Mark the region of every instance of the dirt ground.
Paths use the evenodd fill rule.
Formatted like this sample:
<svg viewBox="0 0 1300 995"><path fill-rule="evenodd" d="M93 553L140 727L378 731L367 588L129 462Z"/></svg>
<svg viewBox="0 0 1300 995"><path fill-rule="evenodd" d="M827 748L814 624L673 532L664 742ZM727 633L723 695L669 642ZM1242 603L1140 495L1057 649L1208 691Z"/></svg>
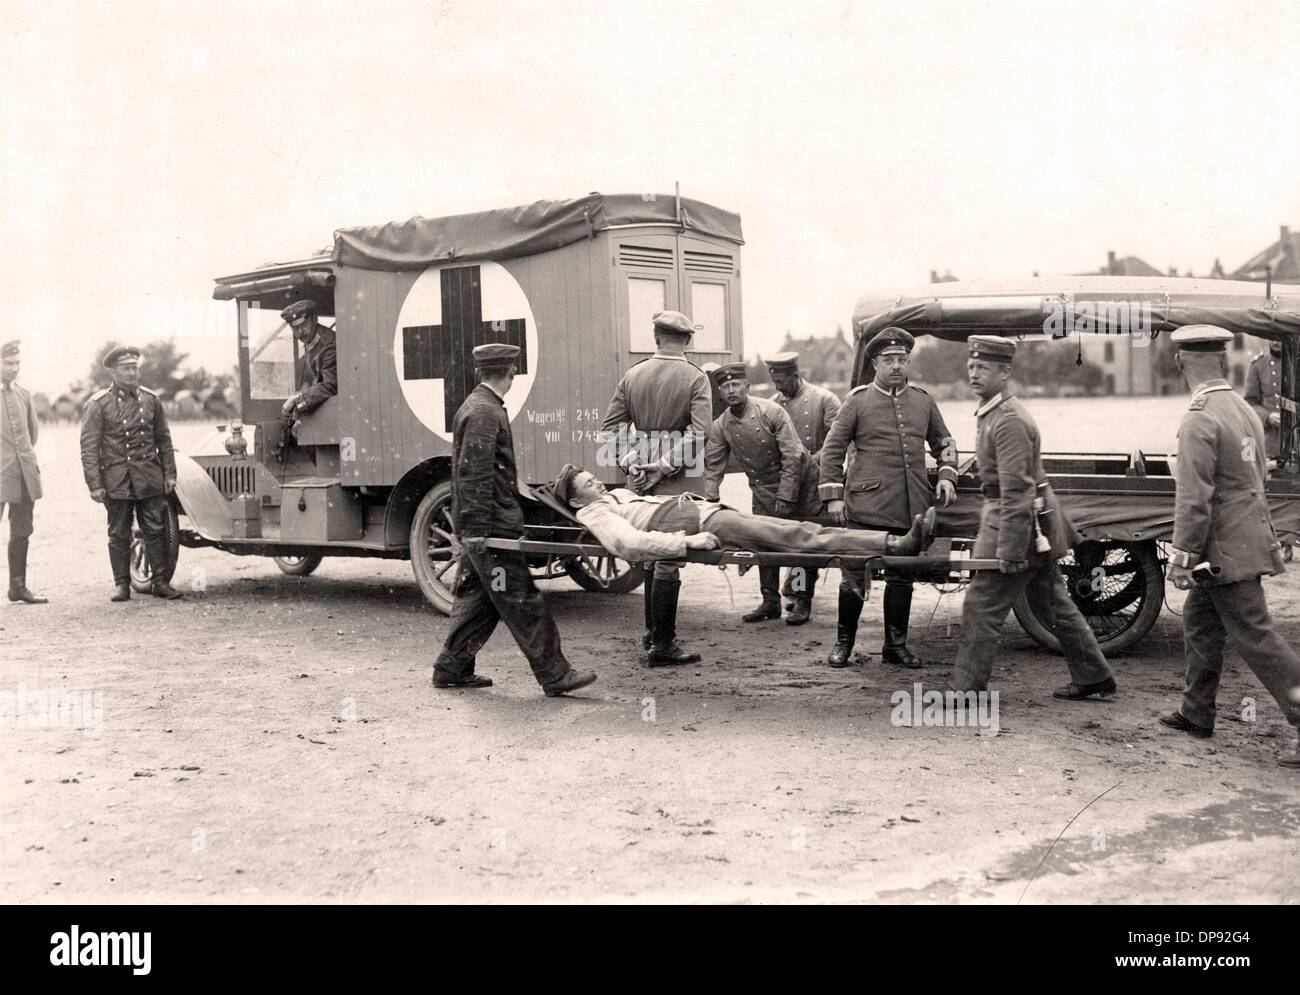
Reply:
<svg viewBox="0 0 1300 995"><path fill-rule="evenodd" d="M860 665L838 672L822 662L834 639L834 574L806 627L741 624L739 614L757 601L757 578L694 565L685 573L681 637L706 657L700 666L650 671L638 663L641 598L588 595L566 580L543 585L574 665L599 671L599 682L575 699L544 699L507 632L498 631L478 666L497 682L489 691L433 691L428 679L447 621L423 603L404 561L328 559L313 578L284 577L269 560L183 549L176 577L187 599L111 604L102 510L87 498L76 459L74 427L52 429L29 575L48 607L2 606L0 688L11 703L0 732L0 894L6 902L343 900L865 902L1300 902L1300 776L1273 763L1294 741L1275 704L1235 655L1223 677L1219 734L1205 742L1163 729L1154 718L1177 703L1182 681L1180 622L1169 610L1135 651L1113 659L1121 692L1111 703L1054 701L1066 669L1010 622L993 685L1000 691L1000 732L892 725L890 695L911 688L915 673L881 665L878 588L859 631ZM918 587L912 646L929 661L923 677L942 681L954 656L962 596ZM1300 643L1300 569L1266 582L1275 615L1286 637ZM50 717L37 702L86 704L86 713ZM1245 698L1257 701L1255 721L1241 719Z"/></svg>

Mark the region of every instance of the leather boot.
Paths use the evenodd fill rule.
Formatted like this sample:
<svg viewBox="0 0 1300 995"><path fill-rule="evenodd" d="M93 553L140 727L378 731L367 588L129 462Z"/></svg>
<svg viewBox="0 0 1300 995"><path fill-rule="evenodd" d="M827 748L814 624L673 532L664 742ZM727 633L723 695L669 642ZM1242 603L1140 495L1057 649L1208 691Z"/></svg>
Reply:
<svg viewBox="0 0 1300 995"><path fill-rule="evenodd" d="M923 668L923 662L907 648L906 643L913 590L911 586L887 581L883 599L884 628L885 636L881 657L882 661L911 669Z"/></svg>
<svg viewBox="0 0 1300 995"><path fill-rule="evenodd" d="M903 536L889 536L886 540L886 554L896 556L916 556L925 551L933 543L937 514L936 507L931 507L924 514L915 516L910 531Z"/></svg>
<svg viewBox="0 0 1300 995"><path fill-rule="evenodd" d="M781 618L782 612L780 589L780 567L760 566L758 570L762 600L758 607L742 616L742 621L749 623Z"/></svg>
<svg viewBox="0 0 1300 995"><path fill-rule="evenodd" d="M810 621L812 602L810 597L801 597L794 601L793 606L785 619L786 625L795 626L804 624Z"/></svg>
<svg viewBox="0 0 1300 995"><path fill-rule="evenodd" d="M681 581L658 578L654 586L654 639L647 658L650 666L674 665L700 662L700 654L685 652L676 641L676 618Z"/></svg>
<svg viewBox="0 0 1300 995"><path fill-rule="evenodd" d="M853 593L840 588L838 602L837 637L836 644L827 661L831 667L840 668L848 666L852 659L858 625L863 608L864 602Z"/></svg>
<svg viewBox="0 0 1300 995"><path fill-rule="evenodd" d="M8 596L9 602L20 602L30 604L48 604L48 599L39 597L27 588L25 577L28 542L27 538L11 538L8 547L9 583Z"/></svg>
<svg viewBox="0 0 1300 995"><path fill-rule="evenodd" d="M122 602L130 600L131 596L130 575L130 547L123 549L110 545L109 550L110 563L114 579L115 591L110 600L114 602Z"/></svg>
<svg viewBox="0 0 1300 995"><path fill-rule="evenodd" d="M654 617L653 603L654 577L653 570L646 570L644 584L644 610L645 632L642 638L642 651L649 651L653 643Z"/></svg>

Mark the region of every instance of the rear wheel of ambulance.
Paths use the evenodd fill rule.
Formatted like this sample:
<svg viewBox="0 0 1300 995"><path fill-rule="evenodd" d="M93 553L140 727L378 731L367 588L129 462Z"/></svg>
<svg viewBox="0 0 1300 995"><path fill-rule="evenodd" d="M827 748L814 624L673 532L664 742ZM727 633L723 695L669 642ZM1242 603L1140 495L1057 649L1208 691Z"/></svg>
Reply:
<svg viewBox="0 0 1300 995"><path fill-rule="evenodd" d="M613 594L626 594L636 590L643 582L645 574L642 568L611 556L594 557L580 556L565 561L564 568L569 577L585 590L591 592Z"/></svg>
<svg viewBox="0 0 1300 995"><path fill-rule="evenodd" d="M436 610L448 616L451 612L459 566L460 544L456 538L451 513L452 489L450 481L444 481L432 488L419 503L412 519L409 536L409 552L414 575L423 595Z"/></svg>
<svg viewBox="0 0 1300 995"><path fill-rule="evenodd" d="M154 579L143 536L137 529L133 535L130 553L130 581L132 589L137 593L146 594L151 592ZM167 555L167 571L164 581L171 582L178 559L180 546L178 513L174 501L168 500L165 521L165 528Z"/></svg>

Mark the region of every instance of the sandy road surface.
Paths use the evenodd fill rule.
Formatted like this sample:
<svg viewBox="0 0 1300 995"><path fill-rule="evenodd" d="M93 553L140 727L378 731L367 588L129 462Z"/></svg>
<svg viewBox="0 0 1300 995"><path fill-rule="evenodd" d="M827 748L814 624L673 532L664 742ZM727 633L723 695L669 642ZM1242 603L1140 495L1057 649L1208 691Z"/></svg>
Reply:
<svg viewBox="0 0 1300 995"><path fill-rule="evenodd" d="M1163 730L1153 719L1177 700L1181 676L1179 620L1167 611L1137 651L1114 660L1122 694L1111 703L1057 703L1049 694L1066 672L1012 624L994 680L1001 693L1000 735L890 724L890 696L914 680L872 657L843 672L822 665L834 635L833 576L809 626L743 625L737 615L757 599L757 579L697 566L687 570L680 629L707 660L694 668L648 671L636 663L641 598L585 595L565 580L544 585L574 664L600 672L589 694L571 700L543 698L507 634L497 633L478 665L498 683L488 692L434 692L429 669L446 622L422 603L404 562L329 560L312 579L283 577L270 561L184 549L177 580L207 584L175 605L148 598L110 605L102 510L86 497L75 460L75 429L54 429L31 559L31 581L53 604L1 610L0 692L39 710L41 698L85 705L89 731L28 713L0 724L0 893L6 901L315 899L954 901L1300 901L1300 778L1273 765L1292 734L1254 677L1234 656L1222 684L1220 733L1208 743ZM924 675L942 680L954 652L961 597L917 589L914 647L932 662ZM1300 571L1267 582L1284 634L1300 643ZM879 650L879 592L865 615L858 650ZM1258 720L1240 721L1242 699L1256 699ZM1078 815L1039 870L1048 845Z"/></svg>

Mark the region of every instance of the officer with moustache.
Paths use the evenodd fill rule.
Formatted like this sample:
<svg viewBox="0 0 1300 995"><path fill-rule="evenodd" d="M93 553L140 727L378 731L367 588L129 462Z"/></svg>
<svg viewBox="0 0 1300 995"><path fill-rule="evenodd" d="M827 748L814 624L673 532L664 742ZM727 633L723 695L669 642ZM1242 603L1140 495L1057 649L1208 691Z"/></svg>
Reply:
<svg viewBox="0 0 1300 995"><path fill-rule="evenodd" d="M1180 709L1159 718L1163 724L1203 739L1213 735L1224 648L1229 641L1280 706L1283 715L1293 727L1300 726L1300 660L1291 645L1277 633L1265 597L1260 577L1284 572L1279 543L1271 523L1265 491L1266 456L1263 426L1259 417L1226 381L1226 345L1233 335L1213 324L1180 327L1171 337L1178 367L1193 394L1178 431L1174 528L1168 575L1176 587L1189 592L1183 608L1186 685ZM1278 760L1283 767L1300 769L1300 741L1295 749Z"/></svg>
<svg viewBox="0 0 1300 995"><path fill-rule="evenodd" d="M712 420L712 397L708 376L685 357L695 329L688 317L676 311L662 311L653 316L656 353L636 364L622 377L609 404L601 429L602 447L628 475L630 488L643 495L683 494L698 487L704 446ZM683 650L676 640L676 621L680 591L680 561L660 561L647 566L645 584L645 633L643 643L650 666L687 664L700 661L700 654Z"/></svg>
<svg viewBox="0 0 1300 995"><path fill-rule="evenodd" d="M815 519L820 509L817 471L785 410L772 400L750 397L747 364L737 362L720 366L713 375L720 394L729 409L715 418L704 454L706 500L717 501L729 460L734 454L750 482L754 515L794 520ZM759 607L743 616L745 623L781 618L780 568L776 566L759 566L762 601ZM795 610L786 622L796 626L808 620L813 588L798 593Z"/></svg>
<svg viewBox="0 0 1300 995"><path fill-rule="evenodd" d="M161 398L153 391L139 384L140 349L124 346L110 350L102 361L113 377L113 385L94 394L86 403L81 432L81 455L85 480L93 500L105 506L108 520L109 555L115 588L111 602L130 601L130 552L133 516L141 527L152 576L152 593L157 597L172 600L183 596L169 584L170 561L167 531L168 503L175 488L177 474L174 450Z"/></svg>
<svg viewBox="0 0 1300 995"><path fill-rule="evenodd" d="M825 501L827 518L833 523L882 530L898 535L907 531L916 515L925 513L936 500L946 508L956 497L956 448L935 401L924 390L908 383L908 370L914 339L906 330L889 326L873 337L866 346L867 358L875 363L874 380L853 389L845 399L820 453L820 497ZM906 645L913 591L912 581L887 578L884 596L884 643L881 660L912 669L924 666ZM850 664L863 603L863 584L841 571L837 642L827 661L834 668ZM932 493L928 480L925 457L927 448L939 466L937 489ZM851 445L854 451L851 476L845 481L846 456Z"/></svg>
<svg viewBox="0 0 1300 995"><path fill-rule="evenodd" d="M841 407L841 401L833 392L803 379L798 365L799 352L783 352L765 361L777 393L773 400L787 411L802 443L811 456L814 467L818 467L820 451ZM813 596L818 577L818 570L793 567L787 570L782 595L786 599L789 612L785 623L792 625L804 624L810 618Z"/></svg>
<svg viewBox="0 0 1300 995"><path fill-rule="evenodd" d="M1075 700L1114 694L1117 685L1093 632L1067 592L1057 560L1068 552L1078 537L1057 501L1042 466L1040 436L1035 421L1009 388L1016 346L1013 341L992 336L973 336L969 339L967 368L970 385L981 402L977 412L976 458L984 498L973 558L999 560L1000 570L974 573L964 597L961 639L953 679L957 691L986 691L1007 614L1023 592L1038 618L1052 620L1048 626L1058 639L1071 676L1071 684L1053 692L1056 698Z"/></svg>

